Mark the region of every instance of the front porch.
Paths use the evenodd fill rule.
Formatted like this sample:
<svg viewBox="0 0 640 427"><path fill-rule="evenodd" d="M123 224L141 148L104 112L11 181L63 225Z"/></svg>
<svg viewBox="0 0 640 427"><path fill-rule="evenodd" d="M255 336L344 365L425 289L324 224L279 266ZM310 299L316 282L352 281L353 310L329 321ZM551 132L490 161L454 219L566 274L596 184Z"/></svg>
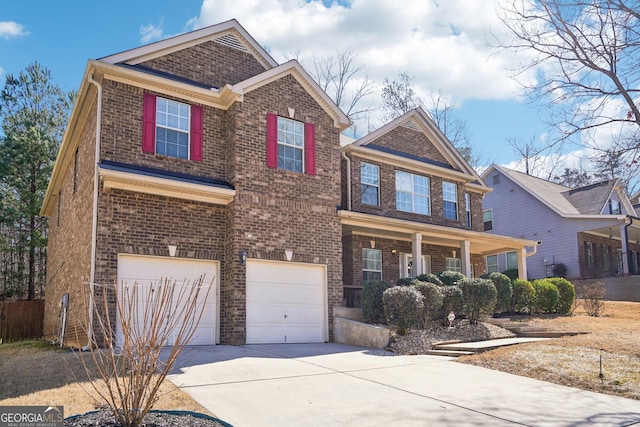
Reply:
<svg viewBox="0 0 640 427"><path fill-rule="evenodd" d="M347 306L357 306L363 284L368 281L381 280L394 283L401 277L416 277L424 273L436 273L448 270L458 271L468 277L476 277L486 272L486 256L504 252L517 252L519 278L527 279L526 257L534 253L538 242L501 236L463 229L390 218L350 211L340 211L343 233L343 277L344 293Z"/></svg>

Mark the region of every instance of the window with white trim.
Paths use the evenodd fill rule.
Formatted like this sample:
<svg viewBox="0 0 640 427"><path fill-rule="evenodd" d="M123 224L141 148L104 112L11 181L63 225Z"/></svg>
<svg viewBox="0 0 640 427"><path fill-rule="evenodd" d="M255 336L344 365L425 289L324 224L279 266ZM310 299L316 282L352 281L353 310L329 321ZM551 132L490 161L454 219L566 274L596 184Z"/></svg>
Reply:
<svg viewBox="0 0 640 427"><path fill-rule="evenodd" d="M167 99L157 97L156 106L156 140L155 149L157 154L160 154L185 159L189 159L190 126L190 105Z"/></svg>
<svg viewBox="0 0 640 427"><path fill-rule="evenodd" d="M471 229L472 224L471 207L470 195L469 193L465 193L464 198L465 196L465 224L467 229Z"/></svg>
<svg viewBox="0 0 640 427"><path fill-rule="evenodd" d="M399 259L400 261L400 266L399 273L401 278L408 278L415 277L415 272L413 260L413 255L410 253L400 253ZM431 273L431 255L422 255L422 270L423 274Z"/></svg>
<svg viewBox="0 0 640 427"><path fill-rule="evenodd" d="M609 202L609 213L612 214L616 214L620 215L622 212L621 206L619 201L615 199L610 199Z"/></svg>
<svg viewBox="0 0 640 427"><path fill-rule="evenodd" d="M381 250L363 248L362 251L363 279L364 283L372 281L382 281L382 254Z"/></svg>
<svg viewBox="0 0 640 427"><path fill-rule="evenodd" d="M361 165L361 203L375 206L379 206L379 166L363 162Z"/></svg>
<svg viewBox="0 0 640 427"><path fill-rule="evenodd" d="M483 223L484 231L491 231L493 228L493 223L492 210L484 210L483 213Z"/></svg>
<svg viewBox="0 0 640 427"><path fill-rule="evenodd" d="M513 269L517 269L518 267L517 253L515 251L506 253L506 269L508 270Z"/></svg>
<svg viewBox="0 0 640 427"><path fill-rule="evenodd" d="M410 212L426 215L430 215L430 199L429 178L422 176L400 171L396 171L395 175L396 181L396 209L401 211Z"/></svg>
<svg viewBox="0 0 640 427"><path fill-rule="evenodd" d="M461 262L460 258L446 257L446 270L448 271L452 271L461 272Z"/></svg>
<svg viewBox="0 0 640 427"><path fill-rule="evenodd" d="M490 255L486 256L486 261L487 273L497 272L499 271L498 260L498 256L497 254L495 255Z"/></svg>
<svg viewBox="0 0 640 427"><path fill-rule="evenodd" d="M457 185L454 183L443 181L442 185L443 197L443 206L444 218L448 219L457 220L458 218L458 212Z"/></svg>
<svg viewBox="0 0 640 427"><path fill-rule="evenodd" d="M277 146L278 168L300 173L304 173L304 123L278 116L277 121L278 130L277 135Z"/></svg>

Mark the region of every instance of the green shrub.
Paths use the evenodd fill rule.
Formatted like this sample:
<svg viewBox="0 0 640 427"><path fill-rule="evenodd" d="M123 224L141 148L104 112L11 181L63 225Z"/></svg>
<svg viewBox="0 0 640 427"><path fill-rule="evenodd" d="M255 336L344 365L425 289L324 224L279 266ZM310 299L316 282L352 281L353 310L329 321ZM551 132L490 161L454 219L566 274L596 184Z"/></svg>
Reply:
<svg viewBox="0 0 640 427"><path fill-rule="evenodd" d="M516 279L512 283L512 291L513 289L510 311L520 313L524 313L526 314L531 313L531 307L534 302L535 295L535 291L532 285L528 280Z"/></svg>
<svg viewBox="0 0 640 427"><path fill-rule="evenodd" d="M477 324L482 316L492 314L496 306L497 292L496 288L491 280L478 278L476 279L463 279L459 286L462 291L465 310L471 324Z"/></svg>
<svg viewBox="0 0 640 427"><path fill-rule="evenodd" d="M566 279L561 277L560 277L546 279L555 285L558 290L559 295L556 310L559 313L563 314L567 314L571 313L574 306L575 298L575 288L573 284Z"/></svg>
<svg viewBox="0 0 640 427"><path fill-rule="evenodd" d="M502 272L502 274L507 275L505 276L509 277L512 282L517 279L519 278L519 273L517 268L515 269L509 269Z"/></svg>
<svg viewBox="0 0 640 427"><path fill-rule="evenodd" d="M434 274L432 273L428 273L426 274L422 274L416 277L417 281L432 283L438 285L443 285L442 281Z"/></svg>
<svg viewBox="0 0 640 427"><path fill-rule="evenodd" d="M495 313L503 313L509 310L510 305L513 292L511 282L511 281L507 275L497 272L493 272L489 274L481 276L482 278L490 280L496 288L497 294L495 309Z"/></svg>
<svg viewBox="0 0 640 427"><path fill-rule="evenodd" d="M416 279L412 278L401 278L396 281L396 286L409 286L413 285Z"/></svg>
<svg viewBox="0 0 640 427"><path fill-rule="evenodd" d="M459 281L465 278L465 277L462 273L454 271L444 271L439 273L437 277L441 280L442 284L446 286L450 286L457 285Z"/></svg>
<svg viewBox="0 0 640 427"><path fill-rule="evenodd" d="M373 281L364 283L361 297L361 301L363 316L366 321L377 323L384 323L385 321L383 302L383 295L384 291L392 287L392 285L383 281Z"/></svg>
<svg viewBox="0 0 640 427"><path fill-rule="evenodd" d="M452 286L442 286L441 290L443 294L443 304L442 308L441 317L443 321L443 326L448 326L448 321L446 317L449 313L453 311L458 317L462 314L464 305L463 296L462 291L459 286L456 285Z"/></svg>
<svg viewBox="0 0 640 427"><path fill-rule="evenodd" d="M433 283L419 281L415 281L414 286L424 297L423 303L424 305L422 313L422 323L423 325L428 321L438 319L442 312L443 302L443 293L440 286Z"/></svg>
<svg viewBox="0 0 640 427"><path fill-rule="evenodd" d="M532 284L535 291L535 298L534 309L536 312L547 313L551 313L555 311L558 301L558 297L559 293L557 287L552 283L546 279L533 280Z"/></svg>
<svg viewBox="0 0 640 427"><path fill-rule="evenodd" d="M396 330L399 335L405 335L411 327L417 323L422 313L424 305L423 303L424 297L415 287L396 286L385 290L383 294L383 303L385 315L389 324L395 326Z"/></svg>

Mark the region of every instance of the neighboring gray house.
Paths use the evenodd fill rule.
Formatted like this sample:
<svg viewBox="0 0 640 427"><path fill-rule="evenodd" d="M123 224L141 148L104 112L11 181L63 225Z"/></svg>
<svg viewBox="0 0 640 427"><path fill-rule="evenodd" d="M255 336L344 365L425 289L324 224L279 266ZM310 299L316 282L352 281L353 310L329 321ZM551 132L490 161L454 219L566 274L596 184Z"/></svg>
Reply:
<svg viewBox="0 0 640 427"><path fill-rule="evenodd" d="M554 276L563 263L566 268L566 278L606 277L622 274L638 274L640 270L640 218L636 218L636 213L619 180L609 180L574 189L493 164L481 177L494 190L484 196L483 203L483 219L485 232L539 241L537 252L529 257L527 261L529 279ZM516 254L509 252L486 256L487 271L503 271L514 267Z"/></svg>

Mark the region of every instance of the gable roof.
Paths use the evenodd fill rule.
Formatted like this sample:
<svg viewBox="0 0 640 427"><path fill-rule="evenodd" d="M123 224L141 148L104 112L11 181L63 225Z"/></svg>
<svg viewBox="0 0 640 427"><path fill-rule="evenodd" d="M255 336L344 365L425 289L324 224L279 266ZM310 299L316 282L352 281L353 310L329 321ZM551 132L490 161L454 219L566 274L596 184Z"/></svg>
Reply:
<svg viewBox="0 0 640 427"><path fill-rule="evenodd" d="M239 23L235 18L231 20L165 39L136 48L100 58L99 61L110 64L125 63L129 65L134 65L205 42L214 41L249 53L267 69L277 66L278 64L269 54Z"/></svg>
<svg viewBox="0 0 640 427"><path fill-rule="evenodd" d="M343 150L362 152L362 150L374 150L392 156L403 158L409 161L418 162L446 175L450 175L469 183L485 193L491 190L473 168L467 162L453 145L441 131L422 108L418 107L395 119L351 144L345 146ZM437 151L447 160L448 164L430 159L409 154L376 145L375 141L382 136L401 126L422 133L427 136Z"/></svg>
<svg viewBox="0 0 640 427"><path fill-rule="evenodd" d="M567 217L577 217L600 216L612 192L617 190L620 186L619 180L610 180L573 189L562 185L501 166L493 164L482 174L485 181L495 171L499 172L560 216ZM625 207L629 211L630 204L623 193L620 198ZM612 215L622 217L626 215ZM633 209L629 213L634 214Z"/></svg>

